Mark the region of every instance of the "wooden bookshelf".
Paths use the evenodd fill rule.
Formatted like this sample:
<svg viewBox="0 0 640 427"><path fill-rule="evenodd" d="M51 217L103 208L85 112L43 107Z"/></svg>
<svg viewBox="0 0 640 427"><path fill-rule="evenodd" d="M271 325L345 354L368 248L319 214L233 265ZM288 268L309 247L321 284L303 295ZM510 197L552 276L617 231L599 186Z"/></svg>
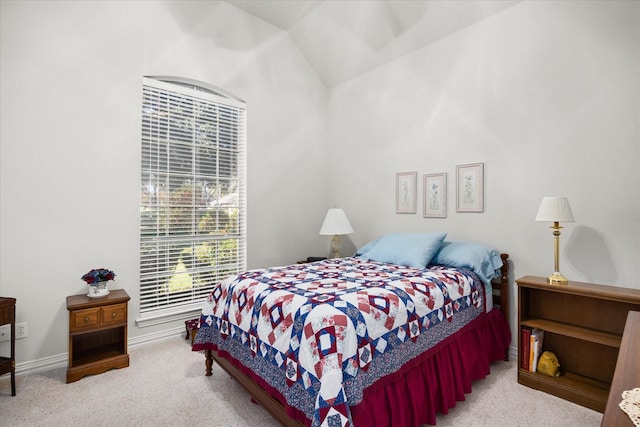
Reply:
<svg viewBox="0 0 640 427"><path fill-rule="evenodd" d="M526 276L516 280L518 288L518 361L522 360L522 347L520 329L525 326L545 330L543 350L555 353L561 365L561 377L552 377L518 368L519 383L554 395L600 412L604 412L612 382L628 311L640 311L640 290L570 281L565 285L548 284L546 277Z"/></svg>

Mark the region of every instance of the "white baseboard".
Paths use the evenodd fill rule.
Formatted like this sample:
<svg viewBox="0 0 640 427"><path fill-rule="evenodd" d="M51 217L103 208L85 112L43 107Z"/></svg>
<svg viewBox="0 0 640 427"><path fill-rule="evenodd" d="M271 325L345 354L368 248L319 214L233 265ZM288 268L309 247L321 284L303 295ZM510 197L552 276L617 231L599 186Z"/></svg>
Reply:
<svg viewBox="0 0 640 427"><path fill-rule="evenodd" d="M68 353L65 353L57 355L25 362L16 363L16 375L30 374L60 368L64 368L68 366ZM176 327L159 332L139 336L128 339L128 349L136 348L162 341L176 336L185 334L185 327Z"/></svg>
<svg viewBox="0 0 640 427"><path fill-rule="evenodd" d="M65 367L68 365L68 353L66 353L57 355L26 362L16 363L16 375L35 373Z"/></svg>
<svg viewBox="0 0 640 427"><path fill-rule="evenodd" d="M68 364L68 353L61 354L31 361L18 363L16 365L16 375L28 374L66 367ZM184 327L175 327L162 331L130 338L128 341L128 348L136 348L151 344L175 337L186 333ZM514 346L509 346L509 354L510 360L517 360L517 348Z"/></svg>
<svg viewBox="0 0 640 427"><path fill-rule="evenodd" d="M143 335L128 339L128 344L129 348L135 348L161 341L174 337L181 334L185 334L185 326L180 326L157 332Z"/></svg>

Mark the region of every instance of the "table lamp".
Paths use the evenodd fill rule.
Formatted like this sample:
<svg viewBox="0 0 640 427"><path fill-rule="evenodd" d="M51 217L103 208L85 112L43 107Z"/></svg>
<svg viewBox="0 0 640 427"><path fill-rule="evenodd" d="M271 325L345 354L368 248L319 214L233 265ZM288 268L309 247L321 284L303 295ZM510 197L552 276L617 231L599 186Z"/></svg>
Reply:
<svg viewBox="0 0 640 427"><path fill-rule="evenodd" d="M559 222L574 222L574 218L568 201L566 197L547 196L542 199L535 221L548 221L553 222L552 228L554 237L555 260L555 272L547 278L550 284L565 284L569 281L559 271L559 243L560 229Z"/></svg>
<svg viewBox="0 0 640 427"><path fill-rule="evenodd" d="M342 208L333 208L328 210L320 231L319 235L332 235L331 246L331 251L330 258L336 258L340 257L340 251L341 245L340 236L353 233L353 229Z"/></svg>

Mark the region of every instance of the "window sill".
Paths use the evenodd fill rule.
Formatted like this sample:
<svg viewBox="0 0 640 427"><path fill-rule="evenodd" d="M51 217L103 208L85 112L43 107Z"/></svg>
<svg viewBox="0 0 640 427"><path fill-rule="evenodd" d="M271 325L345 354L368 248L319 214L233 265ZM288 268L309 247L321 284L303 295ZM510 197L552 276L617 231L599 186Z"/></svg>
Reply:
<svg viewBox="0 0 640 427"><path fill-rule="evenodd" d="M193 318L198 317L202 310L202 301L197 301L197 302L187 305L179 307L154 311L143 315L139 318L135 320L137 326L141 328L177 321L182 321Z"/></svg>

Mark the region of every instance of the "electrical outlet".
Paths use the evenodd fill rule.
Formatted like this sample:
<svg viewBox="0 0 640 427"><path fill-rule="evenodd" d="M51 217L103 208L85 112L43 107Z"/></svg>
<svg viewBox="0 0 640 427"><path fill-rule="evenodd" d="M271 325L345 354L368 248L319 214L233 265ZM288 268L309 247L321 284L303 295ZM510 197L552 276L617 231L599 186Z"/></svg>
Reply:
<svg viewBox="0 0 640 427"><path fill-rule="evenodd" d="M11 324L8 324L0 326L0 342L5 341L9 341L11 338Z"/></svg>
<svg viewBox="0 0 640 427"><path fill-rule="evenodd" d="M27 322L22 322L24 323L19 323L15 325L15 339L27 338ZM11 337L11 324L8 324L0 326L0 342L6 341L10 341Z"/></svg>
<svg viewBox="0 0 640 427"><path fill-rule="evenodd" d="M28 336L27 333L27 322L22 322L24 323L17 323L15 327L15 338L18 339L26 338Z"/></svg>

